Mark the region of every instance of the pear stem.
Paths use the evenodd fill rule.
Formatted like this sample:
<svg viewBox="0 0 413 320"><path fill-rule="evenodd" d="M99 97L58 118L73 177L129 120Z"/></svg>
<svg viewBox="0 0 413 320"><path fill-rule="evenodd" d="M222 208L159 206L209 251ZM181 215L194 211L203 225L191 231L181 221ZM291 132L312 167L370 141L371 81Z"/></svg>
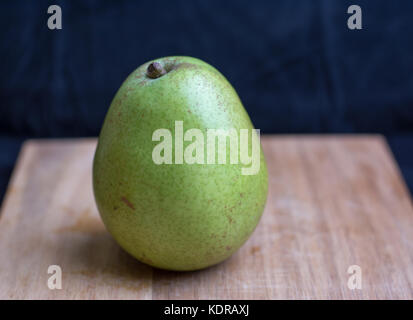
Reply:
<svg viewBox="0 0 413 320"><path fill-rule="evenodd" d="M162 65L160 63L156 62L152 62L148 67L146 73L149 78L155 79L160 77L167 73L166 72Z"/></svg>

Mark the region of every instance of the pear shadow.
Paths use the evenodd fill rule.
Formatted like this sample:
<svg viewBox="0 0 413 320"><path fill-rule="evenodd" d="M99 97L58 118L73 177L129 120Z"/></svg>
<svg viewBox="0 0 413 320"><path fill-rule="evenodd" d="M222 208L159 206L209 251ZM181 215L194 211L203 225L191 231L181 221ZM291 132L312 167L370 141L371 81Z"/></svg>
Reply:
<svg viewBox="0 0 413 320"><path fill-rule="evenodd" d="M70 275L70 280L81 283L86 281L94 287L109 286L112 288L124 289L143 292L152 294L153 290L160 287L174 287L177 283L184 284L199 280L211 273L214 273L225 267L232 257L218 264L203 269L191 271L177 271L161 269L151 266L141 262L129 254L121 248L106 230L81 235L71 234L65 235L58 242L58 246L57 250L65 250L65 259L62 264L63 273ZM70 246L66 244L70 241Z"/></svg>
<svg viewBox="0 0 413 320"><path fill-rule="evenodd" d="M106 286L132 290L151 294L161 287L174 287L177 283L182 284L200 281L212 273L221 272L234 262L238 253L220 263L203 269L191 271L175 271L156 268L141 262L122 249L106 230L99 217L94 211L87 210L81 213L71 212L77 217L72 225L62 227L55 230L56 237L52 249L63 253L59 262L63 270L63 274L67 274L70 280L83 286L85 281L94 288Z"/></svg>
<svg viewBox="0 0 413 320"><path fill-rule="evenodd" d="M232 255L232 256L217 264L200 269L196 270L188 271L181 271L162 269L152 267L153 273L153 282L154 286L171 286L175 287L177 284L184 285L187 283L196 283L209 278L215 278L210 276L219 274L227 269L236 262L239 253L237 252Z"/></svg>
<svg viewBox="0 0 413 320"><path fill-rule="evenodd" d="M53 248L59 252L64 252L61 264L63 275L67 274L71 281L79 283L86 281L94 287L109 286L113 288L136 290L150 290L152 283L152 267L142 263L137 260L124 251L104 228L96 216L96 225L90 229L83 226L81 230L71 230L71 228L57 230L58 236Z"/></svg>

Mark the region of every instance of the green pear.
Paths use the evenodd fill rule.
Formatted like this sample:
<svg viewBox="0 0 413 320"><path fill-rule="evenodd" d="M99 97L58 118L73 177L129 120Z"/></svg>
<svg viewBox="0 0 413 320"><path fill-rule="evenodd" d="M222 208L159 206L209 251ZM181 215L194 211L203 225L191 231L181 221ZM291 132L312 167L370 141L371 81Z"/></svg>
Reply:
<svg viewBox="0 0 413 320"><path fill-rule="evenodd" d="M258 223L264 209L267 195L268 181L267 169L259 138L236 92L223 75L210 65L196 58L176 56L157 59L145 63L128 76L114 97L103 124L94 158L93 171L93 185L96 204L106 228L123 249L142 262L158 268L184 271L201 269L219 263L232 255L251 235ZM210 132L222 132L214 137ZM258 147L254 149L254 141L258 141ZM258 156L253 164L253 153ZM252 160L247 163L248 156Z"/></svg>

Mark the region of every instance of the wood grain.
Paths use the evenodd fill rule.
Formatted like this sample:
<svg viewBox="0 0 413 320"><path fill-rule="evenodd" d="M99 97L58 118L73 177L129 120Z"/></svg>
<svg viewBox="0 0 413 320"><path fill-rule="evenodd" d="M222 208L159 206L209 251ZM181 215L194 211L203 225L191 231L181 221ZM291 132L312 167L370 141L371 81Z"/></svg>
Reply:
<svg viewBox="0 0 413 320"><path fill-rule="evenodd" d="M91 185L91 165L96 142L94 139L79 140L32 140L24 144L3 204L0 219L0 298L7 299L413 299L413 212L411 200L397 167L383 138L379 136L265 136L262 140L269 168L269 197L264 215L250 240L230 259L221 264L203 271L182 273L157 270L140 263L121 250L105 230L95 206ZM48 290L48 265L60 265L63 273L63 288L59 290ZM362 269L362 290L350 290L347 285L349 275L346 270L352 265L359 265Z"/></svg>

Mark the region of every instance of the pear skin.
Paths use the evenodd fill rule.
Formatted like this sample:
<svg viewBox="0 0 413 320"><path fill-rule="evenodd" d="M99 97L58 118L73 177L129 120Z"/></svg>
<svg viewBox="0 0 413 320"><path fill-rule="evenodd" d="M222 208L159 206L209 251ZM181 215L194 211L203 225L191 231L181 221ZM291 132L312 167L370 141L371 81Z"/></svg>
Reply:
<svg viewBox="0 0 413 320"><path fill-rule="evenodd" d="M252 152L252 133L254 128L236 92L223 75L207 63L194 58L177 56L157 59L145 63L128 76L114 97L104 121L93 162L93 185L96 204L106 228L123 249L142 262L158 268L185 271L201 269L219 263L232 255L250 236L256 227L263 212L267 197L268 177L264 155L259 144L259 171L255 174L242 174L242 170L249 166L240 162L230 164L230 150L228 140L226 146L226 163L207 163L207 147L203 153L204 163L189 163L183 160L176 143L181 143L184 151L193 141L178 141L175 136L177 121L181 123L184 133L191 129L198 129L204 134L206 146L208 129L235 129L239 134L241 129L249 129L248 152ZM153 141L153 134L159 129L168 129L172 134L172 164L156 164L153 158L154 149L161 141Z"/></svg>

